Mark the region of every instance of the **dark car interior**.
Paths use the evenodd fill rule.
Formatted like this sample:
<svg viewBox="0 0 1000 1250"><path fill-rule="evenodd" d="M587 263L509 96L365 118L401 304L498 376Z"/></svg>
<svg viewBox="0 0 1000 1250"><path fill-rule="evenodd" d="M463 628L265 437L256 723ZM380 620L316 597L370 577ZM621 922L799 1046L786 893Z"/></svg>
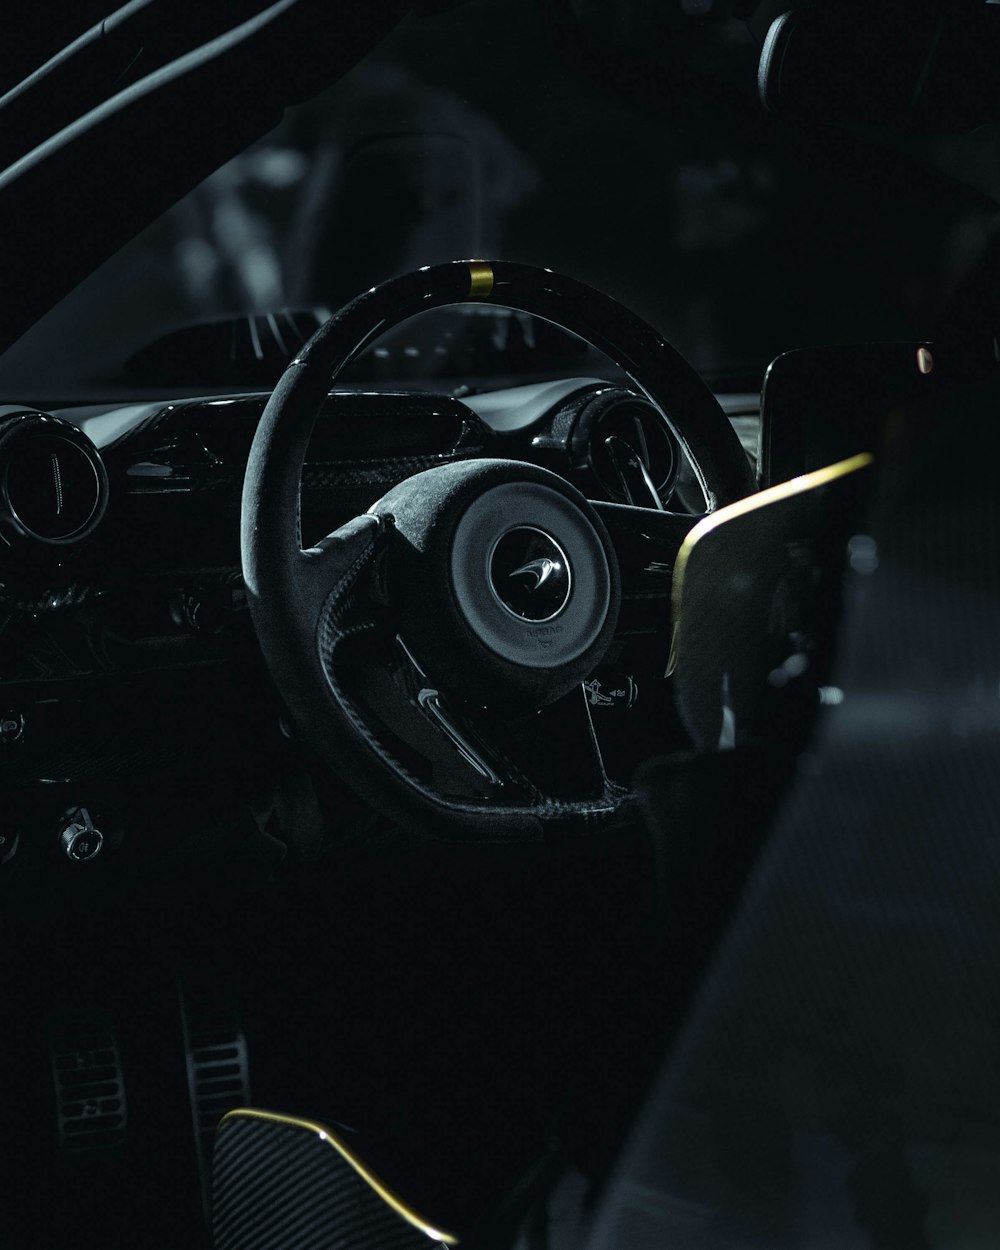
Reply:
<svg viewBox="0 0 1000 1250"><path fill-rule="evenodd" d="M996 1016L997 390L1000 5L972 0L369 0L364 4L81 0L23 10L0 56L0 195L5 293L0 313L0 895L6 1030L0 1244L16 1247L408 1247L435 1243L493 1250L794 1247L927 1248L994 1245L1000 1225L1000 1028Z"/></svg>

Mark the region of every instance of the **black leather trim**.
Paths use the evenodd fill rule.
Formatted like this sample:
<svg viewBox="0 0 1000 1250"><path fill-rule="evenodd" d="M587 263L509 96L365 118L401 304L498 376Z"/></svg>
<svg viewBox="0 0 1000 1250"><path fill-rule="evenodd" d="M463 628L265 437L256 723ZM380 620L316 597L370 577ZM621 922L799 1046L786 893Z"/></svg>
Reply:
<svg viewBox="0 0 1000 1250"><path fill-rule="evenodd" d="M569 330L593 344L626 372L632 383L659 409L695 468L710 511L756 491L754 471L730 423L712 392L684 359L654 328L610 297L576 280L531 266L496 261L492 263L494 286L488 302L539 316ZM324 325L300 353L299 361L316 361L335 374L365 346L397 322L424 310L467 301L469 290L469 267L467 262L448 262L391 280L354 299Z"/></svg>
<svg viewBox="0 0 1000 1250"><path fill-rule="evenodd" d="M605 790L598 798L574 803L542 796L533 802L513 804L493 800L478 802L443 797L411 772L372 730L337 676L338 651L354 637L375 627L372 620L358 619L351 597L354 577L345 577L329 596L317 624L315 653L320 659L328 692L352 733L322 732L322 746L361 792L379 792L379 807L392 818L410 826L432 830L437 837L484 844L517 840L536 840L554 832L593 831L607 827L620 817L626 791L605 778ZM361 564L374 553L371 547L362 555ZM387 775L400 784L387 787Z"/></svg>

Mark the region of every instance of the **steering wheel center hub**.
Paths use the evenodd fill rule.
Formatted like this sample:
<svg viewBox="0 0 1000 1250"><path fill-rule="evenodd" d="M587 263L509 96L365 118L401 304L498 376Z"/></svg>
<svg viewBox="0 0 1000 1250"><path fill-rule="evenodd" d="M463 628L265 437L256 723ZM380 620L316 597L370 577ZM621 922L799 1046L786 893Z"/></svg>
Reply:
<svg viewBox="0 0 1000 1250"><path fill-rule="evenodd" d="M582 495L556 475L522 462L477 460L434 468L402 482L372 508L372 512L393 514L398 539L391 554L391 582L400 602L421 607L407 614L402 625L408 645L453 697L518 711L553 701L584 679L603 657L618 618L618 565L603 525Z"/></svg>
<svg viewBox="0 0 1000 1250"><path fill-rule="evenodd" d="M552 620L559 615L568 602L572 586L572 570L568 559L555 539L544 531L531 526L517 526L507 531L495 544L489 561L489 585L501 605L519 619L540 623Z"/></svg>

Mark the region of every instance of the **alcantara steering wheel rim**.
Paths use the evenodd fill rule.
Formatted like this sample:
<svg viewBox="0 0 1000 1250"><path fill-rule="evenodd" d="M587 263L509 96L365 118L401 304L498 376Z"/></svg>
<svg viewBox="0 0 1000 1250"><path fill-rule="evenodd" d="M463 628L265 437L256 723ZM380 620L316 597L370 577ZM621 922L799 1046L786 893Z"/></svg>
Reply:
<svg viewBox="0 0 1000 1250"><path fill-rule="evenodd" d="M474 799L447 794L414 771L364 714L338 674L338 661L373 624L371 572L413 546L395 533L393 509L376 505L306 552L301 547L299 491L303 461L317 415L341 369L382 333L421 311L472 301L487 301L544 318L585 339L622 368L663 414L694 469L711 511L755 490L749 460L715 398L690 366L654 329L605 294L547 270L506 262L447 262L390 280L356 298L322 326L282 375L265 409L250 452L243 495L240 541L249 606L265 660L297 728L361 795L395 821L432 835L478 841L521 839L608 825L620 816L628 793L605 775L581 690L577 725L573 689L581 665L597 664L610 642L617 614L617 566L607 530L582 495L556 475L527 464L499 461L459 462L448 475L432 469L394 489L386 498L423 535L422 507L434 523L424 567L447 564L440 552L466 539L473 500L484 491L507 489L528 508L548 506L548 515L577 512L585 547L584 572L608 581L603 619L586 621L586 637L570 638L551 690L525 678L526 664L507 666L495 659L499 643L475 638L467 617L456 608L454 628L470 635L466 672L476 686L475 660L490 660L499 679L523 680L518 697L527 709L532 700L566 718L561 728L586 760L587 793L577 797L547 794L531 784L510 802L515 786L497 779L490 794ZM449 576L437 569L442 595ZM454 739L456 719L444 728ZM488 532L475 542L495 542Z"/></svg>

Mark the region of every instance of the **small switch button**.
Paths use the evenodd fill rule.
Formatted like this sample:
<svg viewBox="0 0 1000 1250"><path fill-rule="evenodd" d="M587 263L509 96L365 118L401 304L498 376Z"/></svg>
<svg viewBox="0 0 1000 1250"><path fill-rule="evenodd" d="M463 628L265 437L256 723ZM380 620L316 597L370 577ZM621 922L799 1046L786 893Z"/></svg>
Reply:
<svg viewBox="0 0 1000 1250"><path fill-rule="evenodd" d="M80 807L72 809L64 816L59 833L59 844L66 858L75 863L81 863L93 860L100 854L104 844L103 835L94 825L87 809Z"/></svg>

